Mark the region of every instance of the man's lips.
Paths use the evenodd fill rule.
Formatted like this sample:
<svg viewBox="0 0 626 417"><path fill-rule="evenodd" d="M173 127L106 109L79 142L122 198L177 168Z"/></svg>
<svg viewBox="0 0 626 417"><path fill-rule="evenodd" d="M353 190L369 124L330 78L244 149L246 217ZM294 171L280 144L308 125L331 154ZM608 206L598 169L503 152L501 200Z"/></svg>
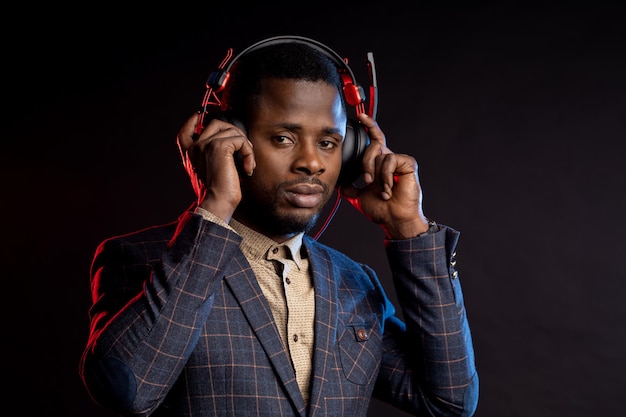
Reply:
<svg viewBox="0 0 626 417"><path fill-rule="evenodd" d="M285 190L287 200L296 207L305 208L312 208L318 206L322 200L324 191L324 187L320 185L307 183L308 184L298 184L290 187Z"/></svg>

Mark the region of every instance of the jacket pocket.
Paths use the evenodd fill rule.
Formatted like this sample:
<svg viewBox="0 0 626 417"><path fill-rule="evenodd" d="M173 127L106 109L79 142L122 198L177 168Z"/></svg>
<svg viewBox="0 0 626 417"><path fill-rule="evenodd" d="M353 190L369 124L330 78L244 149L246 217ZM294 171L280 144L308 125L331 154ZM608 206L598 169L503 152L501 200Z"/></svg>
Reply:
<svg viewBox="0 0 626 417"><path fill-rule="evenodd" d="M349 315L346 321L341 321L341 332L339 336L338 343L341 364L345 377L350 381L356 384L365 385L372 383L375 379L377 375L380 363L382 351L382 338L380 332L381 327L375 315L364 317Z"/></svg>

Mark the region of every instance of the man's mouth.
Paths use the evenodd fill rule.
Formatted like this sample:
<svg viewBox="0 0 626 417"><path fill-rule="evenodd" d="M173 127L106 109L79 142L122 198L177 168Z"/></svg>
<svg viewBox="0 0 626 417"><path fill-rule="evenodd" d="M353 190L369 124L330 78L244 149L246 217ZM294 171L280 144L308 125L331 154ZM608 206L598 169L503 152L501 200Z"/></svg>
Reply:
<svg viewBox="0 0 626 417"><path fill-rule="evenodd" d="M287 200L293 205L300 208L312 208L318 206L322 201L324 194L324 187L317 184L306 183L308 184L299 184L292 186L285 190Z"/></svg>

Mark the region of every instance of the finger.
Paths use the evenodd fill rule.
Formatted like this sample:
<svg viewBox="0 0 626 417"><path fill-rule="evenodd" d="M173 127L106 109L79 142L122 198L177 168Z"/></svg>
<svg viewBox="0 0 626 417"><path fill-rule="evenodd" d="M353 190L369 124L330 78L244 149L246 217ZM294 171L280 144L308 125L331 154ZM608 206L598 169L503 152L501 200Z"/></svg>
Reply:
<svg viewBox="0 0 626 417"><path fill-rule="evenodd" d="M242 163L242 167L247 176L252 176L255 168L256 168L256 163L253 150L253 146L250 140L246 139L241 147L238 152L241 156Z"/></svg>
<svg viewBox="0 0 626 417"><path fill-rule="evenodd" d="M363 167L363 179L366 184L370 184L376 179L376 159L379 155L393 153L386 145L386 139L384 134L374 119L365 114L359 114L358 117L361 124L367 129L370 140L370 143L364 153L362 161Z"/></svg>
<svg viewBox="0 0 626 417"><path fill-rule="evenodd" d="M381 150L383 150L383 153L389 153L392 151L387 148L386 142L386 138L383 132L380 128L377 122L366 114L362 113L358 115L359 122L366 128L371 144L377 144L381 145Z"/></svg>
<svg viewBox="0 0 626 417"><path fill-rule="evenodd" d="M195 138L195 142L201 142L210 139L210 140L223 138L236 137L238 136L243 138L247 138L246 134L238 126L222 120L214 118L210 120L199 136Z"/></svg>
<svg viewBox="0 0 626 417"><path fill-rule="evenodd" d="M215 164L215 155L229 155L228 161L234 161L238 170L243 170L247 176L251 176L256 166L252 143L241 129L234 125L218 119L214 119L209 123L200 136L190 149L190 153L196 151L205 155L207 167L211 161ZM214 149L211 152L206 150L210 148Z"/></svg>
<svg viewBox="0 0 626 417"><path fill-rule="evenodd" d="M178 144L182 151L187 151L192 145L194 141L193 137L195 128L199 117L199 113L195 113L184 123L179 132L177 136L177 140Z"/></svg>
<svg viewBox="0 0 626 417"><path fill-rule="evenodd" d="M213 138L226 138L233 141L232 143L234 147L232 152L234 158L240 161L240 168L249 176L253 175L254 170L256 167L256 161L254 155L252 142L247 137L246 132L236 125L219 119L214 119L203 133L214 135Z"/></svg>
<svg viewBox="0 0 626 417"><path fill-rule="evenodd" d="M376 180L381 188L381 198L384 200L388 200L392 197L394 182L394 177L398 164L398 160L395 154L391 153L379 155L375 160L376 162Z"/></svg>

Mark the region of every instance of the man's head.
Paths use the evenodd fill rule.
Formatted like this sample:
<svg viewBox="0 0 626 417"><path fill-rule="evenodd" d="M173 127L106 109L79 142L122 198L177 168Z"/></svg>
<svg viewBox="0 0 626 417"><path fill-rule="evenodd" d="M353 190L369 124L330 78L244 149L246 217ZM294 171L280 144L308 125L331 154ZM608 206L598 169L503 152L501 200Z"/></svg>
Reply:
<svg viewBox="0 0 626 417"><path fill-rule="evenodd" d="M342 162L341 148L347 124L346 107L341 90L341 80L335 63L327 56L316 49L301 43L282 43L263 47L244 55L233 66L228 84L223 96L223 108L242 122L254 149L256 168L252 177L242 176L241 182L243 198L234 215L238 221L277 240L282 240L298 232L307 231L313 227L321 211L330 197L339 176Z"/></svg>
<svg viewBox="0 0 626 417"><path fill-rule="evenodd" d="M342 82L336 65L330 57L312 46L302 42L286 42L270 44L253 50L238 58L231 68L229 80L223 95L222 108L246 126L250 111L254 111L254 104L263 90L263 82L268 79L287 79L313 81L321 81L336 86L338 92L342 92ZM345 107L342 94L342 102Z"/></svg>

